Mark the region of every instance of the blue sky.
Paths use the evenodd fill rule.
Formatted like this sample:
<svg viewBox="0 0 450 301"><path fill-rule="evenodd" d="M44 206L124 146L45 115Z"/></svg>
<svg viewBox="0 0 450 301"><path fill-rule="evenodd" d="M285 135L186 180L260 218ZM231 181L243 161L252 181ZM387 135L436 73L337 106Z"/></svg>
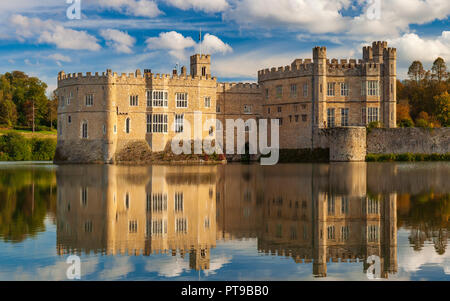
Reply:
<svg viewBox="0 0 450 301"><path fill-rule="evenodd" d="M212 54L213 60L212 73L222 81L244 81L255 82L258 69L289 65L295 58L312 58L311 50L315 45L327 46L329 58L361 58L361 47L375 40L385 40L398 49L398 76L403 79L412 60L420 59L428 69L436 57L440 56L450 61L450 30L448 17L450 13L450 1L446 0L182 0L81 0L81 20L70 20L65 13L70 4L63 0L16 0L0 2L0 72L22 70L43 80L49 85L49 91L56 88L56 75L63 69L66 73L83 72L102 72L109 68L118 73L132 72L136 69L151 69L156 73L169 73L177 63L188 66L189 55L200 51ZM199 42L200 28L204 38Z"/></svg>

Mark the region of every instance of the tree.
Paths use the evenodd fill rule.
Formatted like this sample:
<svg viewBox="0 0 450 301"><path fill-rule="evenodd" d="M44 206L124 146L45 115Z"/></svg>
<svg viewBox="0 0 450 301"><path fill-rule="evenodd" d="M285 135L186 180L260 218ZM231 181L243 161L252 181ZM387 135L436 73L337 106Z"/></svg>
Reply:
<svg viewBox="0 0 450 301"><path fill-rule="evenodd" d="M438 80L439 83L446 79L447 75L447 71L445 61L440 57L438 57L434 62L432 68L432 77Z"/></svg>
<svg viewBox="0 0 450 301"><path fill-rule="evenodd" d="M441 125L446 127L450 126L450 95L447 91L443 93L434 97L434 99L436 110L436 116L439 121Z"/></svg>
<svg viewBox="0 0 450 301"><path fill-rule="evenodd" d="M2 125L6 125L7 127L11 127L16 124L17 118L17 112L16 107L12 100L10 95L3 96L3 91L0 90L0 124Z"/></svg>
<svg viewBox="0 0 450 301"><path fill-rule="evenodd" d="M425 71L421 62L419 61L414 61L411 65L408 70L408 75L412 81L413 79L418 85L423 78L424 80L425 72Z"/></svg>

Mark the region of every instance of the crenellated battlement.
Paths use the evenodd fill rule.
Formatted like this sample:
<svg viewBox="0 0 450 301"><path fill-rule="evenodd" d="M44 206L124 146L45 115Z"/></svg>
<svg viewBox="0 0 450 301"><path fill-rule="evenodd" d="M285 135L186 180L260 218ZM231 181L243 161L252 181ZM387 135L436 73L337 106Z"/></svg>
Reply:
<svg viewBox="0 0 450 301"><path fill-rule="evenodd" d="M235 93L233 92L240 93L260 93L260 85L256 83L218 83L218 92L228 92Z"/></svg>
<svg viewBox="0 0 450 301"><path fill-rule="evenodd" d="M311 59L297 59L289 66L273 67L270 69L265 69L258 71L258 80L261 81L284 78L299 76L312 75L313 69L313 64Z"/></svg>

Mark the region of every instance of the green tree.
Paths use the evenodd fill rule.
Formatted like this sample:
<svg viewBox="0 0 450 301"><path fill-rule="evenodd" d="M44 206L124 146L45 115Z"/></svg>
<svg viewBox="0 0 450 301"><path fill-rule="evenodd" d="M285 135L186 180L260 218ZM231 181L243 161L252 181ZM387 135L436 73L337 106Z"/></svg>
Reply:
<svg viewBox="0 0 450 301"><path fill-rule="evenodd" d="M440 57L438 57L434 62L432 68L432 77L438 80L439 84L440 83L447 78L447 69L445 61Z"/></svg>
<svg viewBox="0 0 450 301"><path fill-rule="evenodd" d="M16 107L11 98L10 95L6 95L5 97L4 92L0 90L0 125L5 125L9 127L11 127L16 124L17 120L17 112Z"/></svg>

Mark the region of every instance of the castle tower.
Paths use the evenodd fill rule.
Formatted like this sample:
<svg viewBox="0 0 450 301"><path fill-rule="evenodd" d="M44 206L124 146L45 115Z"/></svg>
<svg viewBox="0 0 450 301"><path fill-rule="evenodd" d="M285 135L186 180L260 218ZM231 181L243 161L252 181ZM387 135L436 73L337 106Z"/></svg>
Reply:
<svg viewBox="0 0 450 301"><path fill-rule="evenodd" d="M197 54L190 57L190 61L191 75L192 77L199 76L207 77L211 77L211 56L209 55L203 55Z"/></svg>
<svg viewBox="0 0 450 301"><path fill-rule="evenodd" d="M383 57L384 51L387 47L387 42L383 41L379 41L377 42L373 42L372 47L373 54L373 58L374 62L379 63L383 63Z"/></svg>
<svg viewBox="0 0 450 301"><path fill-rule="evenodd" d="M326 47L315 47L313 50L313 62L314 66L313 73L313 103L312 118L313 138L314 136L314 128L322 128L326 127L326 100L327 76L326 78L327 70L327 52Z"/></svg>
<svg viewBox="0 0 450 301"><path fill-rule="evenodd" d="M103 154L105 163L113 163L114 159L114 155L116 151L117 141L117 135L114 135L115 128L117 128L117 120L116 107L117 105L114 100L116 99L116 87L113 83L113 76L112 72L109 68L106 73L107 79L107 84L104 92L105 96L105 123L104 121L106 131Z"/></svg>
<svg viewBox="0 0 450 301"><path fill-rule="evenodd" d="M397 266L398 268L397 259L397 193L392 193L386 196L386 204L384 208L384 236L383 264L382 268L383 270L381 274L382 278L388 278L388 275L397 273Z"/></svg>
<svg viewBox="0 0 450 301"><path fill-rule="evenodd" d="M317 190L314 194L316 199L313 199L314 209L313 228L314 226L313 235L313 275L316 277L327 277L327 211L326 211L328 199L326 193L319 193Z"/></svg>
<svg viewBox="0 0 450 301"><path fill-rule="evenodd" d="M382 121L385 127L390 128L395 128L396 126L396 65L396 48L383 48L384 74L382 82L383 96L383 102L382 107L384 112Z"/></svg>
<svg viewBox="0 0 450 301"><path fill-rule="evenodd" d="M199 249L197 248L192 250L191 250L189 255L190 269L193 269L198 271L203 270L208 270L210 267L210 250L207 248L203 248Z"/></svg>

